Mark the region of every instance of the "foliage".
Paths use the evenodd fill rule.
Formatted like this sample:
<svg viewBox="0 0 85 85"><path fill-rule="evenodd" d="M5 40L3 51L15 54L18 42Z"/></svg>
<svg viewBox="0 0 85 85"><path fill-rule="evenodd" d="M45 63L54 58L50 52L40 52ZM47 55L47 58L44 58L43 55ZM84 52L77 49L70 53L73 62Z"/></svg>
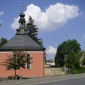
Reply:
<svg viewBox="0 0 85 85"><path fill-rule="evenodd" d="M1 27L1 23L0 25Z"/></svg>
<svg viewBox="0 0 85 85"><path fill-rule="evenodd" d="M7 39L5 38L1 38L0 43L0 47L2 47L6 42L7 44Z"/></svg>
<svg viewBox="0 0 85 85"><path fill-rule="evenodd" d="M37 28L35 24L34 26L34 21L30 15L29 18L29 23L26 24L26 28L30 31L28 33L32 39L36 41L38 44L42 44L42 41L39 42L40 39L37 38L38 32L38 28Z"/></svg>
<svg viewBox="0 0 85 85"><path fill-rule="evenodd" d="M56 55L55 60L55 64L57 67L61 67L64 66L65 63L63 55L59 53L59 54ZM59 55L60 55L60 56L59 57Z"/></svg>
<svg viewBox="0 0 85 85"><path fill-rule="evenodd" d="M85 67L81 67L79 68L71 68L72 75L73 74L85 73Z"/></svg>
<svg viewBox="0 0 85 85"><path fill-rule="evenodd" d="M80 57L78 58L81 58L83 56L84 52L85 51L81 51L76 54Z"/></svg>
<svg viewBox="0 0 85 85"><path fill-rule="evenodd" d="M80 66L79 57L71 51L67 57L66 58L66 67L73 68L79 68Z"/></svg>
<svg viewBox="0 0 85 85"><path fill-rule="evenodd" d="M58 46L57 52L55 58L55 65L59 67L61 67L65 65L66 58L69 54L70 52L74 52L72 53L77 54L79 51L80 53L81 47L80 49L80 44L76 41L78 40L73 39L75 40L71 40L65 41Z"/></svg>
<svg viewBox="0 0 85 85"><path fill-rule="evenodd" d="M85 55L84 53L84 57L82 61L82 65L85 65Z"/></svg>
<svg viewBox="0 0 85 85"><path fill-rule="evenodd" d="M39 39L37 43L41 46L43 47L43 43L42 39Z"/></svg>
<svg viewBox="0 0 85 85"><path fill-rule="evenodd" d="M16 75L16 70L22 68L20 67L25 68L27 67L25 67L26 65L26 61L29 59L26 59L26 53L22 51L14 51L13 56L11 55L12 56L8 56L8 57L4 63L2 64L6 66L8 70L13 69L15 70L15 77Z"/></svg>

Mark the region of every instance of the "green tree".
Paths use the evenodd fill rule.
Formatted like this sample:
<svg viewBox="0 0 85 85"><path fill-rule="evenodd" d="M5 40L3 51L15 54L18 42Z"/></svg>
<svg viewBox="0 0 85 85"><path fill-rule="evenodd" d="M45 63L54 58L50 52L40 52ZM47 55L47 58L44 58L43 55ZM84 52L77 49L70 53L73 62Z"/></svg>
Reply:
<svg viewBox="0 0 85 85"><path fill-rule="evenodd" d="M79 51L77 55L79 56L80 59L84 54L84 51L80 51L80 53Z"/></svg>
<svg viewBox="0 0 85 85"><path fill-rule="evenodd" d="M1 23L0 25L1 27Z"/></svg>
<svg viewBox="0 0 85 85"><path fill-rule="evenodd" d="M34 25L34 21L30 15L29 17L29 21L26 25L26 28L30 31L28 33L32 39L36 41L37 43L41 45L42 43L40 40L42 39L38 39L37 34L38 36L38 29L36 25Z"/></svg>
<svg viewBox="0 0 85 85"><path fill-rule="evenodd" d="M25 52L21 51L14 51L13 55L9 56L8 57L4 63L2 64L7 67L8 70L14 69L15 71L15 77L16 75L16 70L20 69L20 67L25 68L26 68L25 65L26 67L26 63L30 61L27 56Z"/></svg>
<svg viewBox="0 0 85 85"><path fill-rule="evenodd" d="M0 47L2 47L6 42L7 44L7 39L5 38L1 38L0 43Z"/></svg>
<svg viewBox="0 0 85 85"><path fill-rule="evenodd" d="M80 49L80 44L76 41L78 40L73 39L75 40L71 40L65 41L58 46L57 51L55 58L55 65L59 67L60 67L64 66L66 61L66 57L68 56L71 51L75 54L78 54L76 53L80 52L81 48Z"/></svg>
<svg viewBox="0 0 85 85"><path fill-rule="evenodd" d="M84 53L84 57L82 61L82 65L85 65L85 55Z"/></svg>
<svg viewBox="0 0 85 85"><path fill-rule="evenodd" d="M67 57L66 58L66 67L73 68L79 68L80 67L79 56L78 56L71 51Z"/></svg>

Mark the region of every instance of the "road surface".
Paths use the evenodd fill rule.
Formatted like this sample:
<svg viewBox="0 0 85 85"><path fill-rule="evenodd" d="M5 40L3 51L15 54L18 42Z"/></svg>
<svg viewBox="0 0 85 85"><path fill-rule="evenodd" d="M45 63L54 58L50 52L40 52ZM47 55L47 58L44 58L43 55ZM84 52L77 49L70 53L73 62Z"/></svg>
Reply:
<svg viewBox="0 0 85 85"><path fill-rule="evenodd" d="M30 78L19 80L5 80L1 79L0 81L0 85L85 85L85 74L80 74L76 75L69 75L63 76L59 76L55 77L57 76L53 77L42 77Z"/></svg>
<svg viewBox="0 0 85 85"><path fill-rule="evenodd" d="M67 79L64 79L51 81L38 83L32 84L33 85L85 85L85 77L79 77L81 78L77 78L69 79L71 78ZM28 85L27 83L26 85Z"/></svg>

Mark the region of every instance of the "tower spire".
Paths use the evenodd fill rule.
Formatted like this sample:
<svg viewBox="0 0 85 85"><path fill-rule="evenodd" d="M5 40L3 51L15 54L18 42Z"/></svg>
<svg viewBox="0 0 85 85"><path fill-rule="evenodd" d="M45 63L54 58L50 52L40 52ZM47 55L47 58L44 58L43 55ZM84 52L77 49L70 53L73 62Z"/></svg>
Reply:
<svg viewBox="0 0 85 85"><path fill-rule="evenodd" d="M21 10L23 14L23 2L22 4L22 10Z"/></svg>
<svg viewBox="0 0 85 85"><path fill-rule="evenodd" d="M28 34L28 30L25 26L26 21L25 20L25 14L23 12L23 2L22 5L22 9L20 14L20 18L18 22L19 22L19 28L15 30L18 32L15 34Z"/></svg>

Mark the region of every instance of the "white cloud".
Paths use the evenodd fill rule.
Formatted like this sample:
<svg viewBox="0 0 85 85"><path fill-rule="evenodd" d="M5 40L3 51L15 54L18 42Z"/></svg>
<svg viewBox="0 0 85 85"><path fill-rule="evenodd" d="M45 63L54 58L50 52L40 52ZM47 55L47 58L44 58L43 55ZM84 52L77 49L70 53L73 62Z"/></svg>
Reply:
<svg viewBox="0 0 85 85"><path fill-rule="evenodd" d="M41 11L40 7L36 6L33 4L28 5L26 11L24 12L25 14L26 21L28 21L29 15L32 16L32 17L35 21L35 23L38 27L40 32L41 30L42 32L54 30L62 26L67 23L67 21L76 17L79 15L79 10L78 6L71 5L67 5L59 3L54 4L56 5L50 5L46 10L45 8L45 12ZM13 29L17 29L18 27L18 20L19 16L18 18L14 19L14 21L11 25L11 26Z"/></svg>
<svg viewBox="0 0 85 85"><path fill-rule="evenodd" d="M47 47L46 52L47 55L55 55L57 50L57 49L52 46L48 46L50 47Z"/></svg>
<svg viewBox="0 0 85 85"><path fill-rule="evenodd" d="M14 19L14 23L11 24L11 26L13 29L17 29L19 26L19 22L18 24L19 17Z"/></svg>
<svg viewBox="0 0 85 85"><path fill-rule="evenodd" d="M84 37L85 39L85 34Z"/></svg>
<svg viewBox="0 0 85 85"><path fill-rule="evenodd" d="M57 51L57 49L52 46L48 46L50 47L47 47L46 52L46 59L53 59L54 60L55 55Z"/></svg>
<svg viewBox="0 0 85 85"><path fill-rule="evenodd" d="M4 12L2 11L1 10L0 15L3 15Z"/></svg>

